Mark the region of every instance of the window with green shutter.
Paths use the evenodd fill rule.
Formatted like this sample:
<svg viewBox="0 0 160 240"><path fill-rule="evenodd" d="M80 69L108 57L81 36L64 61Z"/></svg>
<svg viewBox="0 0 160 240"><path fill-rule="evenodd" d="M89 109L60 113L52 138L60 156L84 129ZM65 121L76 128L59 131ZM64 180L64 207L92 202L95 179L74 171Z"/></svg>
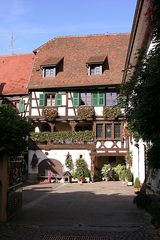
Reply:
<svg viewBox="0 0 160 240"><path fill-rule="evenodd" d="M62 95L60 94L56 94L56 106L61 106L62 104Z"/></svg>
<svg viewBox="0 0 160 240"><path fill-rule="evenodd" d="M44 92L43 94L39 94L39 106L44 106L45 104L45 97Z"/></svg>
<svg viewBox="0 0 160 240"><path fill-rule="evenodd" d="M22 113L24 112L25 108L25 102L22 98L19 103L19 112Z"/></svg>
<svg viewBox="0 0 160 240"><path fill-rule="evenodd" d="M98 106L98 93L92 93L92 105L94 106Z"/></svg>
<svg viewBox="0 0 160 240"><path fill-rule="evenodd" d="M73 92L73 106L79 106L79 93L77 92Z"/></svg>
<svg viewBox="0 0 160 240"><path fill-rule="evenodd" d="M101 106L105 105L105 94L103 93L96 92L98 93L92 93L92 105L95 106Z"/></svg>
<svg viewBox="0 0 160 240"><path fill-rule="evenodd" d="M103 93L99 93L98 96L98 105L100 106L104 106L105 104L105 94Z"/></svg>

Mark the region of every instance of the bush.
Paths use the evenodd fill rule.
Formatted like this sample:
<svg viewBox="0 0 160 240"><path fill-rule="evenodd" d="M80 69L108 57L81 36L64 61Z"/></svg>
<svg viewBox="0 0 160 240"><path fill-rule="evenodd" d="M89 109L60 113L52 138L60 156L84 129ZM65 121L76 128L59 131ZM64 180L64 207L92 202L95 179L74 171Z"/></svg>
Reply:
<svg viewBox="0 0 160 240"><path fill-rule="evenodd" d="M138 177L136 177L134 183L134 188L140 188L140 181Z"/></svg>
<svg viewBox="0 0 160 240"><path fill-rule="evenodd" d="M78 179L79 180L80 180L84 181L85 177L90 177L90 172L88 168L87 164L84 159L80 157L80 158L76 160L76 167L74 175L74 177Z"/></svg>
<svg viewBox="0 0 160 240"><path fill-rule="evenodd" d="M118 174L119 180L123 180L124 182L126 175L126 166L124 165L118 164L114 169L117 174Z"/></svg>
<svg viewBox="0 0 160 240"><path fill-rule="evenodd" d="M133 176L130 169L128 169L130 168L126 169L126 173L125 176L126 174L126 179L128 182L132 182L133 180Z"/></svg>
<svg viewBox="0 0 160 240"><path fill-rule="evenodd" d="M101 173L103 177L107 177L109 172L111 169L111 165L109 164L104 164L104 165L101 170Z"/></svg>

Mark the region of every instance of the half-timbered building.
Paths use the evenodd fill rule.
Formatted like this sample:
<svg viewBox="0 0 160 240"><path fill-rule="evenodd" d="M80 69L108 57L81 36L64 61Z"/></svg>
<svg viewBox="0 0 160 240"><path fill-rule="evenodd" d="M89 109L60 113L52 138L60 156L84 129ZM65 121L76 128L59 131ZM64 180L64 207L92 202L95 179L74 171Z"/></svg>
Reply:
<svg viewBox="0 0 160 240"><path fill-rule="evenodd" d="M32 141L29 152L29 177L34 180L38 176L47 176L50 172L58 178L62 178L62 173L67 170L65 166L65 160L68 152L72 157L74 163L81 155L86 161L88 166L95 178L99 177L102 166L106 163L110 163L114 166L125 161L125 156L128 151L128 138L125 134L125 119L123 109L123 99L119 94L119 88L122 81L122 77L129 38L129 34L102 34L96 35L61 37L57 37L34 50L35 58L33 69L28 87L29 97L29 111L27 115L34 120L35 132L31 134ZM55 165L56 169L52 170Z"/></svg>
<svg viewBox="0 0 160 240"><path fill-rule="evenodd" d="M29 54L19 54L3 56L0 56L0 101L2 102L6 102L6 101L11 103L16 107L18 112L19 112L24 116L28 115L29 113L28 91L28 85L30 78L32 70L35 57L36 56L32 53L27 53Z"/></svg>

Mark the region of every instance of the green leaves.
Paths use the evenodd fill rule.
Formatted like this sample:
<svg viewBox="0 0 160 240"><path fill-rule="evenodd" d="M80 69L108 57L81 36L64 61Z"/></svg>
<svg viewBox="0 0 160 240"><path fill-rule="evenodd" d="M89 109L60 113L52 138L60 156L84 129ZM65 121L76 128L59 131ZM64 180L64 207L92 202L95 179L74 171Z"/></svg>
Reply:
<svg viewBox="0 0 160 240"><path fill-rule="evenodd" d="M138 55L138 64L130 69L132 73L131 77L128 82L124 84L122 88L122 92L128 96L128 105L126 109L126 117L130 128L132 133L136 133L137 136L141 137L148 142L152 141L152 146L148 154L148 158L151 166L154 167L160 166L160 155L159 151L160 141L160 126L159 122L160 110L160 0L153 0L152 26L153 30L154 40L154 45L151 51L148 53L146 48L139 50Z"/></svg>
<svg viewBox="0 0 160 240"><path fill-rule="evenodd" d="M94 135L92 131L90 131L86 130L86 131L73 132L69 131L53 132L45 132L35 133L31 133L31 139L39 143L45 143L49 141L51 141L56 144L68 144L73 143L80 144L86 142L92 142L94 137Z"/></svg>
<svg viewBox="0 0 160 240"><path fill-rule="evenodd" d="M95 113L94 108L93 106L80 106L77 108L77 112L79 119L84 120L88 119L93 117Z"/></svg>
<svg viewBox="0 0 160 240"><path fill-rule="evenodd" d="M26 149L27 144L26 137L29 133L30 132L32 127L31 123L24 118L18 115L15 108L13 108L13 106L5 104L1 104L3 105L0 105L0 146L4 148L6 152L10 155L17 155L19 154Z"/></svg>

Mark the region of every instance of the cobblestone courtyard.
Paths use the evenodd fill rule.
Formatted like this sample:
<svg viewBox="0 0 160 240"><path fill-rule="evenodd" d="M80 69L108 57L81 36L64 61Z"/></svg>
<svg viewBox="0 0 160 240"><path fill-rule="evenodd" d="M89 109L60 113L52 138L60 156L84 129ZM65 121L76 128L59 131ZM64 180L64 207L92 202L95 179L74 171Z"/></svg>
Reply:
<svg viewBox="0 0 160 240"><path fill-rule="evenodd" d="M160 239L160 235L158 233L150 223L150 216L142 210L137 209L133 202L134 195L133 188L125 186L122 182L101 182L99 183L88 183L80 185L76 183L72 184L54 184L32 185L24 187L23 196L23 208L7 223L0 225L0 239L3 240L23 240L50 240L71 239L110 240L121 240L130 239L139 240Z"/></svg>

